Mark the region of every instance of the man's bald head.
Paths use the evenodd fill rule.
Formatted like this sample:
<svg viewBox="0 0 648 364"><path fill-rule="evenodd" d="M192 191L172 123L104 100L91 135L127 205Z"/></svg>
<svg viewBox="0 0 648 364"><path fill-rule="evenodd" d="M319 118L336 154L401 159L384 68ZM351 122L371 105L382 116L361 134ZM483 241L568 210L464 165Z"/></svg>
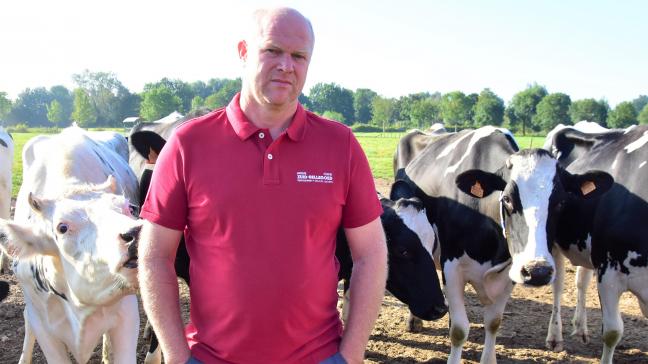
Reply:
<svg viewBox="0 0 648 364"><path fill-rule="evenodd" d="M298 11L294 9L286 7L279 7L277 8L269 8L257 9L252 14L251 21L252 23L245 38L248 43L257 41L259 37L260 37L273 29L273 26L280 22L289 22L296 27L302 27L306 31L310 38L311 48L311 52L314 45L314 33L311 22Z"/></svg>

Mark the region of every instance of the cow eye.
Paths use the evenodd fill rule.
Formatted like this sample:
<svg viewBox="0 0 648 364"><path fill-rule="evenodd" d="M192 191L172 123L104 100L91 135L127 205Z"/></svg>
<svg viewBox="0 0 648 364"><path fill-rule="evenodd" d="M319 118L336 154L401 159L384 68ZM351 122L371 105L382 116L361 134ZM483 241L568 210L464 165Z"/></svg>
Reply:
<svg viewBox="0 0 648 364"><path fill-rule="evenodd" d="M63 223L59 223L57 227L57 231L61 234L65 234L68 230L69 229L67 224Z"/></svg>
<svg viewBox="0 0 648 364"><path fill-rule="evenodd" d="M503 196L502 197L502 201L507 210L512 211L513 209L513 205L512 200L509 195L505 195Z"/></svg>

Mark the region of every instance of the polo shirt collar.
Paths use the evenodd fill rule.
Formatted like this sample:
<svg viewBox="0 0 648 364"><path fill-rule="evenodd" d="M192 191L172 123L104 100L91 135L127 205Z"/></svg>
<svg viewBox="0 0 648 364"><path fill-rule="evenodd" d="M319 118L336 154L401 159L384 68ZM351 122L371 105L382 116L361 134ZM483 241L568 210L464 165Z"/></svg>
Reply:
<svg viewBox="0 0 648 364"><path fill-rule="evenodd" d="M227 117L236 134L238 135L241 140L246 140L260 129L251 122L248 119L240 107L240 94L238 92L226 108ZM296 111L286 133L291 140L296 141L301 141L304 137L306 125L306 112L300 103L298 102Z"/></svg>

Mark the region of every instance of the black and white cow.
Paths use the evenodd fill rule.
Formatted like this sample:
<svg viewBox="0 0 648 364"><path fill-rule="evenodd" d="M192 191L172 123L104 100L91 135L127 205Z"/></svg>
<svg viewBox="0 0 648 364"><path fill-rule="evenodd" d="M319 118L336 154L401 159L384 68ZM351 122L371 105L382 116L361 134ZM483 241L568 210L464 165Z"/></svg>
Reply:
<svg viewBox="0 0 648 364"><path fill-rule="evenodd" d="M619 309L619 300L622 293L628 290L637 296L642 313L648 318L648 209L648 126L642 125L627 128L600 132L584 132L571 127L564 127L553 132L547 146L570 173L582 173L587 170L596 169L605 171L614 177L615 182L611 189L599 199L591 201L571 201L566 205L557 228L556 244L560 250L573 264L595 269L603 320L602 336L603 342L602 363L611 363L615 348L623 335L623 323Z"/></svg>
<svg viewBox="0 0 648 364"><path fill-rule="evenodd" d="M446 134L430 143L405 168L405 179L411 187L411 194L422 199L430 221L436 225L441 248L440 257L451 321L450 336L452 346L448 363L460 363L462 347L468 335L469 325L464 304L464 288L467 283L472 285L484 307L485 341L481 362L495 362L495 340L505 306L514 283L530 286L540 286L548 284L553 280L555 268L551 250L551 243L556 232L556 213L567 198L594 198L612 185L611 176L601 172L573 175L564 171L547 151L536 149L520 151L512 135L507 130L490 127ZM597 187L592 190L580 188L591 184Z"/></svg>
<svg viewBox="0 0 648 364"><path fill-rule="evenodd" d="M440 135L448 134L442 124L435 124L427 130L423 131L417 129L411 130L400 139L393 158L393 165L394 175L396 180L403 176L404 168L431 142L439 138Z"/></svg>
<svg viewBox="0 0 648 364"><path fill-rule="evenodd" d="M27 142L23 150L23 182L17 198L14 221L0 219L0 247L15 258L14 270L25 297L25 335L21 363L30 363L34 344L36 339L49 363L69 363L71 353L77 363L86 363L103 335L111 345L114 362L135 364L139 314L136 293L137 287L137 242L141 225L130 213L128 200L136 197L137 181L127 163L127 143L125 138L117 133L104 133L93 134L73 126L56 135L38 136Z"/></svg>
<svg viewBox="0 0 648 364"><path fill-rule="evenodd" d="M387 238L389 265L387 288L393 295L406 304L412 313L425 320L435 320L445 315L447 309L432 256L437 248L435 232L427 219L426 211L419 198L403 198L392 201L386 198L380 198L383 209L381 220ZM157 134L153 125L149 124L145 129L135 127L129 138L129 143L133 152L140 153L139 157L130 156L130 161L138 163L143 159L153 162L166 142L170 129L165 125L161 132L168 134ZM338 279L344 281L345 293L348 289L353 265L344 230L340 229L337 235L336 256L340 264ZM183 239L180 243L176 257L175 266L178 276L189 282L189 266L190 262ZM151 332L151 343L145 363L160 363L161 357L155 334ZM151 184L150 169L154 163L149 163L148 170L144 170L140 183L140 190L142 202ZM398 184L393 188L399 190Z"/></svg>

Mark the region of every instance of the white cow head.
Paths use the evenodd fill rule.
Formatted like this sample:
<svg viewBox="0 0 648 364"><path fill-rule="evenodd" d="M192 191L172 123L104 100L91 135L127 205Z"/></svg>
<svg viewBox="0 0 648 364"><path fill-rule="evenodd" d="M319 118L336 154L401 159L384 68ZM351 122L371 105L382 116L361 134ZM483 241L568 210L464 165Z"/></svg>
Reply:
<svg viewBox="0 0 648 364"><path fill-rule="evenodd" d="M582 175L574 175L561 168L547 151L539 149L529 149L513 154L502 168L495 173L491 173L480 170L469 170L459 175L456 180L457 186L466 193L477 198L483 198L498 190L500 194L499 202L500 220L512 259L509 275L514 282L536 286L546 285L554 281L555 265L551 252L556 232L556 226L564 205L571 199L584 199L595 198L606 192L613 184L613 178L605 172L591 171Z"/></svg>
<svg viewBox="0 0 648 364"><path fill-rule="evenodd" d="M52 199L36 197L30 193L27 202L32 211L29 224L22 224L0 219L0 245L15 257L21 259L37 255L51 256L57 268L62 270L54 283L59 291L63 289L77 301L84 304L105 304L137 289L137 244L141 225L130 213L128 201L122 196L115 194L117 188L115 180L111 175L105 183L98 185L85 185L69 191L62 197Z"/></svg>

